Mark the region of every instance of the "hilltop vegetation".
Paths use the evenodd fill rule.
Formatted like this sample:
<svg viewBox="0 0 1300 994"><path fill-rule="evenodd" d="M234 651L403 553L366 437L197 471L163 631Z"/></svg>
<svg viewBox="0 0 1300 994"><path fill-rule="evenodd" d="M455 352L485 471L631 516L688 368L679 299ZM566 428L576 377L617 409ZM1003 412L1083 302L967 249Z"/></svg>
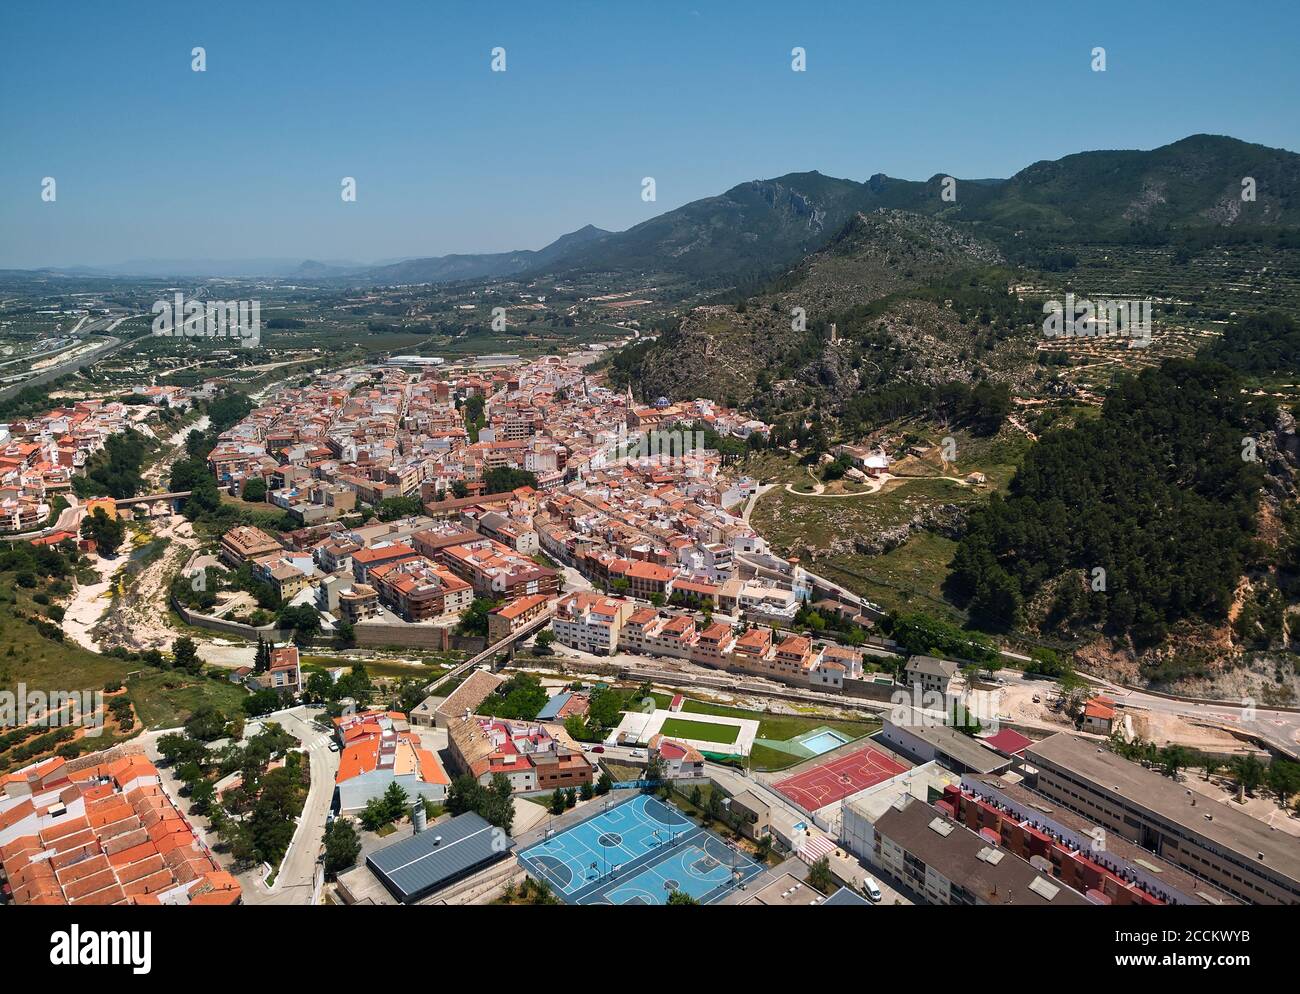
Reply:
<svg viewBox="0 0 1300 994"><path fill-rule="evenodd" d="M812 255L749 300L698 307L641 354L632 375L635 388L646 396L714 396L751 405L761 414L769 413L773 381L792 379L819 392L841 394L916 371L906 378L938 381L964 377L952 367L931 376L916 337L901 319L896 330L864 308L874 302L999 260L996 250L945 224L914 214L882 210L869 215L854 214L825 249ZM837 324L837 345L829 345L831 323Z"/></svg>
<svg viewBox="0 0 1300 994"><path fill-rule="evenodd" d="M1206 358L1224 363L1245 374L1260 377L1300 374L1300 325L1292 316L1276 311L1260 314L1250 314L1236 320L1227 328L1221 338L1200 353Z"/></svg>
<svg viewBox="0 0 1300 994"><path fill-rule="evenodd" d="M1277 416L1271 405L1244 399L1237 376L1223 367L1201 362L1173 361L1121 381L1107 398L1100 418L1048 434L1027 453L1005 499L995 497L973 513L952 565L952 591L969 601L971 620L983 627L1006 631L1024 624L1026 603L1049 584L1057 590L1045 618L1035 619L1057 629L1096 625L1140 648L1160 642L1176 622L1194 618L1215 624L1225 621L1237 581L1252 559L1258 497L1264 477L1260 462L1243 459L1242 437L1264 438Z"/></svg>

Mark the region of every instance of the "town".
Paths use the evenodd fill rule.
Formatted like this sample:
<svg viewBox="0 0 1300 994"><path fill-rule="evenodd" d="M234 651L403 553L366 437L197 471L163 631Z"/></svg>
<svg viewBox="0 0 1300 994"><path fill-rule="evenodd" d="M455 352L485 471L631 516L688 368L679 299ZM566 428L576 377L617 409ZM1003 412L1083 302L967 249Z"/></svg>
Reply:
<svg viewBox="0 0 1300 994"><path fill-rule="evenodd" d="M59 987L71 976L178 984L244 972L263 985L373 985L398 968L409 986L504 963L627 982L655 957L770 986L772 964L850 965L867 979L936 945L975 980L1224 980L1288 961L1278 908L1300 906L1300 120L1294 112L1300 7L1264 0L1247 17L1215 0L1178 9L1103 0L1080 9L790 3L464 4L392 0L379 10L306 4L108 5L0 8L0 89L34 97L5 103L0 236L0 897L15 976ZM855 907L865 927L772 948L742 908ZM564 954L501 954L525 908L574 923L607 906L620 912L564 932ZM708 931L637 929L695 905ZM1000 908L996 930L963 928L975 908Z"/></svg>
<svg viewBox="0 0 1300 994"><path fill-rule="evenodd" d="M641 404L588 373L582 357L545 357L487 371L401 358L322 374L271 393L220 433L202 465L219 493L240 505L259 503L285 513L280 529L237 523L192 550L167 589L171 610L194 632L218 632L256 648L248 665L197 664L248 693L241 716L201 709L179 730L127 739L103 751L74 749L5 774L0 846L7 898L15 903L1292 904L1300 896L1300 850L1293 835L1236 810L1207 775L1257 764L1258 747L1207 763L1205 789L1183 789L1165 774L1111 751L1130 741L1135 702L1106 689L1042 680L1061 708L1055 722L1007 720L1011 685L1029 686L1046 657L1003 671L1016 655L976 656L975 643L947 658L908 648L915 638L885 610L772 550L747 520L761 489L745 462L768 444L770 426L707 400ZM187 412L213 398L212 383L196 391L138 389L134 404L85 402L10 425L9 473L34 502L27 525L125 428L159 435L161 411ZM69 505L34 543L94 555L104 518L133 524L177 516L198 491ZM438 652L447 662L427 679L379 680L364 675L376 652ZM253 831L249 816L263 813L274 782L275 829ZM888 464L879 451L856 452L865 476ZM62 514L80 512L91 527L62 530ZM758 710L718 702L761 700Z"/></svg>

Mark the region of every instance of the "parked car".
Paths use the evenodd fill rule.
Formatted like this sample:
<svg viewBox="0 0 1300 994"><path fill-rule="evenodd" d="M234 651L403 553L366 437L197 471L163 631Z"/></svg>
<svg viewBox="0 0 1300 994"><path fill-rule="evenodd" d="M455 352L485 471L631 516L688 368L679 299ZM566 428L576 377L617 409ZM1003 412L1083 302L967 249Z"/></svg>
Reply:
<svg viewBox="0 0 1300 994"><path fill-rule="evenodd" d="M869 900L876 903L882 901L882 894L878 884L872 877L868 876L863 883L863 888Z"/></svg>
<svg viewBox="0 0 1300 994"><path fill-rule="evenodd" d="M340 747L339 743L335 740L331 740L328 744L329 751L336 752L340 751Z"/></svg>
<svg viewBox="0 0 1300 994"><path fill-rule="evenodd" d="M590 750L594 753L604 753L605 749L602 745L596 745Z"/></svg>

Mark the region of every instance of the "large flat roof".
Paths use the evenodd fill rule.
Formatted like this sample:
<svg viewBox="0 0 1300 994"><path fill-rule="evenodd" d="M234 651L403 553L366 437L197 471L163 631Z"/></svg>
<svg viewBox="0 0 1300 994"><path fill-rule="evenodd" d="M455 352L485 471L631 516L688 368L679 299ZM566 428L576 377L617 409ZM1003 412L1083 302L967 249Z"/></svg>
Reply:
<svg viewBox="0 0 1300 994"><path fill-rule="evenodd" d="M976 898L989 904L1048 905L1080 905L1093 903L1060 881L1040 872L1023 859L989 842L928 804L907 797L877 820L874 828L878 834L889 839L951 882L964 888Z"/></svg>
<svg viewBox="0 0 1300 994"><path fill-rule="evenodd" d="M1134 807L1143 809L1195 835L1240 855L1251 863L1284 875L1290 880L1300 882L1300 842L1292 835L1272 829L1262 822L1233 808L1230 803L1218 803L1167 778L1119 756L1096 742L1063 732L1036 743L1025 751L1028 760L1041 768L1044 762L1068 770L1075 776L1093 782L1101 792L1112 794Z"/></svg>
<svg viewBox="0 0 1300 994"><path fill-rule="evenodd" d="M1009 765L1009 760L981 742L944 723L942 718L936 714L905 706L893 709L886 718L887 723L927 743L940 752L974 772L985 774L1002 770Z"/></svg>
<svg viewBox="0 0 1300 994"><path fill-rule="evenodd" d="M464 876L473 870L507 856L515 841L477 814L470 812L429 827L424 831L374 853L367 858L367 865L398 900L407 903L417 900Z"/></svg>
<svg viewBox="0 0 1300 994"><path fill-rule="evenodd" d="M1111 831L1106 837L1106 850L1112 855L1141 866L1154 874L1161 882L1202 903L1218 905L1240 905L1240 901L1211 884L1196 877L1174 864ZM1099 826L1091 820L1063 806L1045 795L1036 793L1021 783L1009 782L998 776L968 776L965 782L977 782L1063 826L1089 837Z"/></svg>

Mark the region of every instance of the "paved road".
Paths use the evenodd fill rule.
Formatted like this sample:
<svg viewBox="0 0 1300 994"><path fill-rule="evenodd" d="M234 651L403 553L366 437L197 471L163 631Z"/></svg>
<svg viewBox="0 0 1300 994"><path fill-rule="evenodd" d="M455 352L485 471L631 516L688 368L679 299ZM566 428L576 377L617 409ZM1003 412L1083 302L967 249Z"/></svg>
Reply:
<svg viewBox="0 0 1300 994"><path fill-rule="evenodd" d="M41 529L18 534L4 536L5 540L10 542L29 541L33 539L44 537L58 531L69 531L79 535L80 522L84 514L84 506L80 505L75 495L70 492L63 496L68 502L69 506L60 513L54 524Z"/></svg>
<svg viewBox="0 0 1300 994"><path fill-rule="evenodd" d="M269 889L261 883L262 867L238 875L245 904L293 905L311 903L317 857L321 851L326 817L332 803L339 756L328 749L329 735L316 727L311 717L320 710L300 706L248 721L245 735L255 735L259 726L274 721L296 737L307 750L310 766L312 783L288 853L274 885ZM180 794L181 785L172 767L159 765L159 771L166 792L186 810L188 806ZM158 737L178 729L146 731L137 741L145 746L146 754L157 765L161 763L156 746ZM205 843L212 849L217 840L208 830L210 826L206 818L186 814L188 819Z"/></svg>
<svg viewBox="0 0 1300 994"><path fill-rule="evenodd" d="M42 384L106 358L125 346L128 342L112 337L104 339L105 344L78 357L37 373L26 379L0 388L0 400L4 400L16 395L24 388Z"/></svg>
<svg viewBox="0 0 1300 994"><path fill-rule="evenodd" d="M321 851L326 818L332 803L339 755L329 750L329 734L318 729L311 718L320 711L301 706L268 716L258 722L274 721L298 738L307 750L311 773L311 787L288 852L273 886L267 889L260 881L260 868L239 878L244 889L243 899L246 904L298 905L311 903L317 862Z"/></svg>

